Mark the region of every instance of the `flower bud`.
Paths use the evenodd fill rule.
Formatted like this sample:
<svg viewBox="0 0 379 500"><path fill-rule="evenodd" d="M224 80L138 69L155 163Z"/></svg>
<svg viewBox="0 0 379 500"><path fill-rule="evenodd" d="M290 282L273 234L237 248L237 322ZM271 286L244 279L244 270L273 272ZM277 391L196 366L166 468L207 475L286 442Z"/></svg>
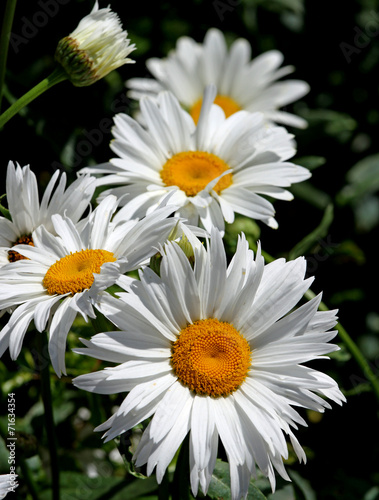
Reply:
<svg viewBox="0 0 379 500"><path fill-rule="evenodd" d="M109 7L100 9L96 1L91 13L83 18L73 32L59 41L55 54L55 60L64 68L74 86L87 86L102 78L115 69L127 63L135 62L127 57L135 48L134 44L130 45L130 41L127 37L127 31L123 30L119 18Z"/></svg>

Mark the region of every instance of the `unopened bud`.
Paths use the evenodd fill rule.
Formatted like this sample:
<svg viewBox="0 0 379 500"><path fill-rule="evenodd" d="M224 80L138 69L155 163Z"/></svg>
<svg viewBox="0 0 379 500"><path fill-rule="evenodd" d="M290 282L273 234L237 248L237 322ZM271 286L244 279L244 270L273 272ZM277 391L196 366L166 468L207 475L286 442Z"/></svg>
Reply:
<svg viewBox="0 0 379 500"><path fill-rule="evenodd" d="M93 11L83 18L73 32L59 41L55 54L55 59L63 68L75 86L88 86L105 76L113 70L127 63L134 63L127 56L135 49L135 45L130 45L130 41L127 37L127 31L123 30L119 18L109 7L100 9L96 0Z"/></svg>

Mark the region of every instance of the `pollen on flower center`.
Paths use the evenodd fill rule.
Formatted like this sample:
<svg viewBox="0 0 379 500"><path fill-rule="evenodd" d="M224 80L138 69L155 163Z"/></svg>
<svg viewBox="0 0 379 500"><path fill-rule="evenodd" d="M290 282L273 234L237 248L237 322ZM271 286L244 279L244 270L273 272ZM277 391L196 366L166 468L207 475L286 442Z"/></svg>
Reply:
<svg viewBox="0 0 379 500"><path fill-rule="evenodd" d="M238 111L242 109L238 103L231 98L225 95L217 95L214 101L214 103L222 108L225 114L226 118L227 118ZM190 113L195 123L198 122L202 105L202 99L200 99L190 108Z"/></svg>
<svg viewBox="0 0 379 500"><path fill-rule="evenodd" d="M204 189L208 183L218 177L224 172L230 169L227 163L214 154L198 151L188 151L179 153L170 158L164 165L160 173L162 180L166 186L177 186L189 196L194 196ZM232 174L225 174L217 183L213 189L218 193L232 184Z"/></svg>
<svg viewBox="0 0 379 500"><path fill-rule="evenodd" d="M44 278L43 283L49 294L53 295L57 294L62 295L69 293L75 294L91 287L94 280L94 274L100 273L101 266L107 262L114 262L116 259L112 252L99 249L88 249L72 253L62 258L53 264L48 270Z"/></svg>
<svg viewBox="0 0 379 500"><path fill-rule="evenodd" d="M175 374L182 383L197 394L218 397L226 396L237 390L246 377L251 364L251 350L247 341L231 324L211 318L194 322L182 330L177 340L172 345L171 365Z"/></svg>
<svg viewBox="0 0 379 500"><path fill-rule="evenodd" d="M32 235L21 235L14 243L14 245L23 244L34 246L33 240L31 236ZM9 262L15 262L19 260L28 259L28 258L13 250L9 250L8 253L8 258Z"/></svg>

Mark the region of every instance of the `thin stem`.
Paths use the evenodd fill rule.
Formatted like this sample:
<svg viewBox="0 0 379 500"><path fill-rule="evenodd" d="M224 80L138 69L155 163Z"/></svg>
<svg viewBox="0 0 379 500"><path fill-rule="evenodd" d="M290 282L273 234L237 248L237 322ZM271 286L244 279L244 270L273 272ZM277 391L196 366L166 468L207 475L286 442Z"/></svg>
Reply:
<svg viewBox="0 0 379 500"><path fill-rule="evenodd" d="M341 323L338 322L335 328L338 332L340 337L362 370L364 375L370 383L377 398L379 401L379 379L372 370L367 360ZM316 295L310 288L303 296L308 300L313 299ZM275 260L275 258L265 252L261 252L267 262L271 262ZM327 311L330 310L324 302L320 302L318 310ZM254 251L256 252L257 248L255 246Z"/></svg>
<svg viewBox="0 0 379 500"><path fill-rule="evenodd" d="M190 500L190 480L189 482L190 469L189 456L190 452L189 437L189 433L185 438L182 443L177 460L173 479L172 484L172 500Z"/></svg>
<svg viewBox="0 0 379 500"><path fill-rule="evenodd" d="M168 470L166 470L161 482L158 487L158 500L168 500L170 497L169 488L170 484L169 481Z"/></svg>
<svg viewBox="0 0 379 500"><path fill-rule="evenodd" d="M50 363L45 359L43 359L40 369L42 398L44 407L44 412L46 429L50 458L50 462L52 481L52 500L59 500L60 496L59 485L59 473L57 451L57 445L54 425L50 379ZM39 352L42 354L46 352L48 343L46 331L37 335Z"/></svg>
<svg viewBox="0 0 379 500"><path fill-rule="evenodd" d="M1 109L1 105L5 78L8 51L9 43L13 21L17 0L8 0L5 9L4 16L0 38L0 52L1 56L0 61L0 111Z"/></svg>
<svg viewBox="0 0 379 500"><path fill-rule="evenodd" d="M61 67L57 67L50 75L30 90L9 107L0 117L0 129L16 114L23 108L43 93L55 85L69 78L67 74Z"/></svg>

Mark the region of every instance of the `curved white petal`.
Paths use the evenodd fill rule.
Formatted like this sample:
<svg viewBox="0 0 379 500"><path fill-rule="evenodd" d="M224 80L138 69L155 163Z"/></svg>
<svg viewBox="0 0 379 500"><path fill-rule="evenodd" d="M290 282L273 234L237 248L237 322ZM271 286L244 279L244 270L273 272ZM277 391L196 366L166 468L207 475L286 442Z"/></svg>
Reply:
<svg viewBox="0 0 379 500"><path fill-rule="evenodd" d="M218 93L234 100L241 108L251 111L263 111L267 122L276 121L285 123L288 116L288 124L301 128L306 124L304 120L288 113L277 111L281 106L287 105L301 98L309 92L309 86L306 82L298 80L279 80L295 70L291 65L280 67L285 56L277 50L270 50L251 59L251 44L245 39L237 39L228 47L223 33L219 29L211 28L207 31L202 44L188 37L180 37L174 49L164 59L152 58L147 60L147 67L155 79L147 78L132 78L126 82L126 86L131 89L128 94L130 97L141 100L145 96L155 97L163 90L170 90L186 108L190 108L202 98L206 86L213 83L218 89Z"/></svg>
<svg viewBox="0 0 379 500"><path fill-rule="evenodd" d="M72 298L68 296L62 302L54 313L49 329L49 343L48 345L50 358L54 369L59 377L62 373L66 375L65 362L66 341L68 333L77 314L75 310L70 305Z"/></svg>
<svg viewBox="0 0 379 500"><path fill-rule="evenodd" d="M240 235L236 252L231 261L227 262L221 234L213 227L203 246L192 236L194 260L189 261L176 240L160 246L161 262L159 275L147 268L139 273L139 280L126 282L126 291L117 298L105 295L99 308L122 331L103 333L84 343L87 347L76 352L121 364L79 377L74 383L85 390L106 394L131 391L114 415L96 430L106 431L104 438L108 441L151 416L151 421L142 436L134 456L137 466L147 465L148 476L156 466L157 481L161 480L176 451L189 431L190 478L193 495L197 494L199 486L205 495L210 483L217 455L219 437L229 461L232 497L239 498L247 494L250 478L255 476L257 466L275 488L276 473L289 481L283 462L288 456L287 440L291 441L299 460L305 460L305 455L294 433L299 425L306 425L306 419L296 411L298 407L322 412L331 407L328 398L340 405L345 399L334 380L325 374L302 364L317 359L339 348L329 343L337 332L330 330L336 322L336 311L317 311L321 295L296 309L313 278L305 278L306 263L303 257L287 262L281 258L265 266L259 243L256 256L249 250L245 235ZM172 359L172 346L185 328L199 319L216 319L232 324L250 345L251 363L246 369L246 376L232 393L219 397L206 396L203 386L197 391L195 381L191 386L177 377L175 363ZM195 370L193 362L188 368Z"/></svg>

